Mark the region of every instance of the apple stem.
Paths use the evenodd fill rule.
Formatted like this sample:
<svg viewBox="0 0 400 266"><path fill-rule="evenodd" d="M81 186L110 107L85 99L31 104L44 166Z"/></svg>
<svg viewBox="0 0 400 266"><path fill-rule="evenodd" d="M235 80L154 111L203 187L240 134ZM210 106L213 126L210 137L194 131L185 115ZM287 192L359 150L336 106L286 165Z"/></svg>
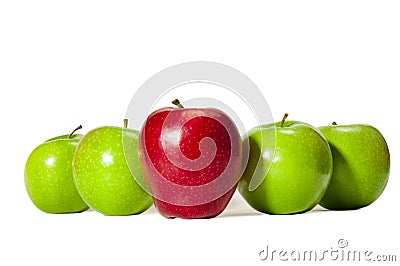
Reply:
<svg viewBox="0 0 400 266"><path fill-rule="evenodd" d="M180 102L178 99L176 99L172 101L172 104L176 105L178 108L184 108L184 107Z"/></svg>
<svg viewBox="0 0 400 266"><path fill-rule="evenodd" d="M126 117L123 121L124 125L124 128L127 128L128 126L128 120Z"/></svg>
<svg viewBox="0 0 400 266"><path fill-rule="evenodd" d="M77 130L82 129L82 125L80 125L74 129L68 136L68 139L70 139Z"/></svg>
<svg viewBox="0 0 400 266"><path fill-rule="evenodd" d="M285 113L280 123L280 127L283 127L283 125L285 121L289 114L287 113Z"/></svg>
<svg viewBox="0 0 400 266"><path fill-rule="evenodd" d="M337 125L336 121L334 121L333 120L332 125Z"/></svg>

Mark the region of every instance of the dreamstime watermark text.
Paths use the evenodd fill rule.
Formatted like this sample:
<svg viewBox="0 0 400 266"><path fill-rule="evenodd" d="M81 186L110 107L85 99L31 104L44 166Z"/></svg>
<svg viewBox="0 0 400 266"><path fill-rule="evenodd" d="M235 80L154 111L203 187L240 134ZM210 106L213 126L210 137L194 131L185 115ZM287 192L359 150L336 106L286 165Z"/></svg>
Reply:
<svg viewBox="0 0 400 266"><path fill-rule="evenodd" d="M345 239L339 239L336 246L325 249L275 249L268 245L258 253L258 256L261 261L299 261L303 262L307 261L336 261L338 262L343 261L354 262L358 261L373 262L397 262L398 259L396 254L386 254L367 249L362 250L349 247L349 242Z"/></svg>

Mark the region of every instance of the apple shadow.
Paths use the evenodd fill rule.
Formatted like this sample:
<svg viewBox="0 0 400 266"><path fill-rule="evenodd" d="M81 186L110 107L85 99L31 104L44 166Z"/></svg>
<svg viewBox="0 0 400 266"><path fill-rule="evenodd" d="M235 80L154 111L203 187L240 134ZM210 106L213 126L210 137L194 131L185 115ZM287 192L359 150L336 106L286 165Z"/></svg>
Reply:
<svg viewBox="0 0 400 266"><path fill-rule="evenodd" d="M317 213L330 212L331 210L325 208L319 205L316 206L312 209L304 213L308 214Z"/></svg>
<svg viewBox="0 0 400 266"><path fill-rule="evenodd" d="M262 213L255 211L251 209L249 209L247 210L229 211L224 212L220 214L217 218L222 218L237 217L241 217L258 216L263 215Z"/></svg>

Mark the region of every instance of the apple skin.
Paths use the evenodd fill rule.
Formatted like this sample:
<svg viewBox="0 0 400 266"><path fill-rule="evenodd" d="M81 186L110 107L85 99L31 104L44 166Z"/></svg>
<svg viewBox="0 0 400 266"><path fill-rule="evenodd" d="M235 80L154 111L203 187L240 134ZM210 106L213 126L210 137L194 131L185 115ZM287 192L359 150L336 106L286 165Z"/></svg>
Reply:
<svg viewBox="0 0 400 266"><path fill-rule="evenodd" d="M381 195L385 188L388 181L390 168L390 156L387 144L381 133L375 128L369 125L357 124L352 125L336 125L320 127L321 132L324 134L330 145L333 157L333 177L324 197L321 200L320 205L325 208L335 210L358 209L371 204Z"/></svg>
<svg viewBox="0 0 400 266"><path fill-rule="evenodd" d="M177 217L186 219L201 218L211 218L220 214L228 204L236 189L242 168L242 151L240 134L234 122L223 112L214 108L162 108L150 114L142 128L140 136L140 146L139 151L143 172L154 199L154 203L160 214L168 218L173 218ZM212 160L206 161L213 152L215 156Z"/></svg>
<svg viewBox="0 0 400 266"><path fill-rule="evenodd" d="M72 213L85 211L89 208L81 198L76 189L73 178L72 166L72 162L75 150L83 135L75 134L69 140L67 135L60 136L48 140L34 149L27 160L25 168L25 185L29 196L35 206L44 212L49 213Z"/></svg>
<svg viewBox="0 0 400 266"><path fill-rule="evenodd" d="M127 159L134 165L140 166L137 152L138 140L138 131L117 127L104 126L93 130L89 132L83 137L76 150L73 162L73 169L76 186L80 194L87 204L93 209L105 215L116 216L138 214L148 209L152 204L152 197L137 183L130 170L127 164ZM129 146L132 152L125 158L123 143ZM135 171L135 174L141 174L141 171Z"/></svg>
<svg viewBox="0 0 400 266"><path fill-rule="evenodd" d="M316 206L325 193L331 178L332 170L332 158L328 143L320 131L309 124L295 121L285 121L282 128L279 123L265 125L254 128L248 132L248 137L244 140L249 142L250 150L249 161L238 186L239 192L252 208L261 212L271 214L290 214L306 212ZM254 173L256 178L261 178L267 173L266 177L261 181L258 187L248 189ZM257 165L260 157L260 166Z"/></svg>

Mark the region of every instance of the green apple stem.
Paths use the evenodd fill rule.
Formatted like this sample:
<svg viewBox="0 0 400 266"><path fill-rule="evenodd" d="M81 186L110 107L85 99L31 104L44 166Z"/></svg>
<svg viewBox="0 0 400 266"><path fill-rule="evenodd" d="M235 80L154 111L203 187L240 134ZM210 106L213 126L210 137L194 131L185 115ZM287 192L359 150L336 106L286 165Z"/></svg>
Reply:
<svg viewBox="0 0 400 266"><path fill-rule="evenodd" d="M184 108L184 106L180 103L181 102L177 99L176 99L171 102L179 108Z"/></svg>
<svg viewBox="0 0 400 266"><path fill-rule="evenodd" d="M280 123L280 127L283 127L283 125L285 121L289 114L287 113L285 113Z"/></svg>
<svg viewBox="0 0 400 266"><path fill-rule="evenodd" d="M333 120L332 125L337 125L336 121L334 121Z"/></svg>
<svg viewBox="0 0 400 266"><path fill-rule="evenodd" d="M82 129L82 125L80 125L72 131L68 136L68 139L70 139L77 130Z"/></svg>
<svg viewBox="0 0 400 266"><path fill-rule="evenodd" d="M123 120L124 124L124 128L127 128L128 126L128 119L126 118Z"/></svg>

